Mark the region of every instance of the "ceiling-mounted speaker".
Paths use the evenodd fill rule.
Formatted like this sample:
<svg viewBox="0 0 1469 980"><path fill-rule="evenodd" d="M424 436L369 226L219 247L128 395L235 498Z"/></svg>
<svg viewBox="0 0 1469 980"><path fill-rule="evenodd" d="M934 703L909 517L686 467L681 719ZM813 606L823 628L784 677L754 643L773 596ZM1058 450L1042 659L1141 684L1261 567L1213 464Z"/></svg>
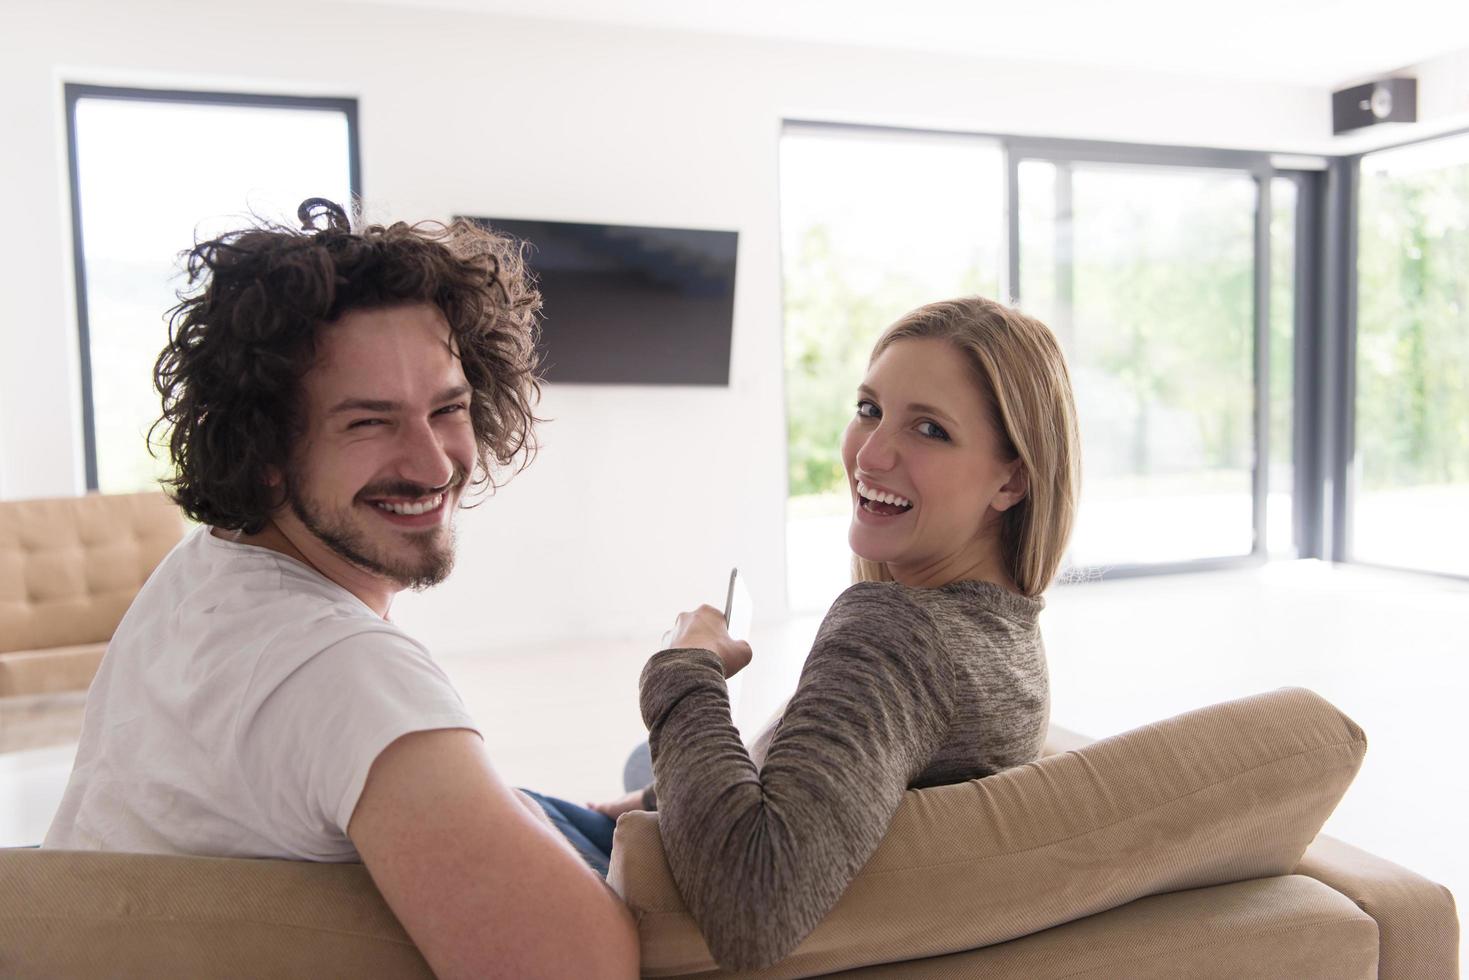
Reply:
<svg viewBox="0 0 1469 980"><path fill-rule="evenodd" d="M1332 92L1333 132L1337 135L1385 122L1415 122L1417 118L1416 104L1417 80L1411 77L1395 77L1382 79Z"/></svg>

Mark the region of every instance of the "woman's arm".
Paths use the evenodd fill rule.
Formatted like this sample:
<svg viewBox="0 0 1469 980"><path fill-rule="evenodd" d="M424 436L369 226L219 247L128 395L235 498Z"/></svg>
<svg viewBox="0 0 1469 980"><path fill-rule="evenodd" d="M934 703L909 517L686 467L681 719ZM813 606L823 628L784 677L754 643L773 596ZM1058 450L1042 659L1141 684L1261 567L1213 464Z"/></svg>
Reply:
<svg viewBox="0 0 1469 980"><path fill-rule="evenodd" d="M952 674L932 618L893 585L865 582L841 595L823 624L762 770L757 771L732 724L720 658L705 649L666 650L650 660L642 675L642 712L649 729L659 800L661 834L675 879L718 964L726 968L757 969L783 959L821 921L878 845L906 788L944 740L953 711Z"/></svg>
<svg viewBox="0 0 1469 980"><path fill-rule="evenodd" d="M650 782L641 788L632 790L623 796L605 803L587 803L588 808L604 814L615 820L623 813L638 810L652 812L658 810L656 782ZM770 744L789 703L787 698L769 717L750 746L750 754L757 768L762 765Z"/></svg>

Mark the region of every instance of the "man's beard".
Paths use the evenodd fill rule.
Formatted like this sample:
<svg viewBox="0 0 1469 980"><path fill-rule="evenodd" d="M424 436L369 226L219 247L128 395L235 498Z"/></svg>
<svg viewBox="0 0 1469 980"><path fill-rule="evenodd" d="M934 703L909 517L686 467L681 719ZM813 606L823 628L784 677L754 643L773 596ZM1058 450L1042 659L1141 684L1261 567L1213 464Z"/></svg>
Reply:
<svg viewBox="0 0 1469 980"><path fill-rule="evenodd" d="M292 511L305 527L335 554L359 568L394 582L403 588L421 591L442 582L452 569L455 558L453 526L441 526L428 531L399 534L400 539L417 553L414 557L404 558L376 547L370 536L354 519L355 500L345 512L334 514L310 501L289 481L287 491L287 499ZM384 494L418 498L431 495L432 489L400 485L389 489L367 488ZM463 482L462 474L457 476L443 491L446 496Z"/></svg>

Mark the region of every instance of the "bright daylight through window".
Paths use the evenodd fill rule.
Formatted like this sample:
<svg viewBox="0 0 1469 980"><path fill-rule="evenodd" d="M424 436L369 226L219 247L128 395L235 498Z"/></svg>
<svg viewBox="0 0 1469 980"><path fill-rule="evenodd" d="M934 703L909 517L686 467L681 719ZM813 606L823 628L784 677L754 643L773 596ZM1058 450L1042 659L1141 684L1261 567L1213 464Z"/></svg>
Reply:
<svg viewBox="0 0 1469 980"><path fill-rule="evenodd" d="M781 205L790 501L787 546L791 606L798 610L824 609L851 578L846 537L851 505L838 450L843 430L856 408L856 391L878 333L906 311L928 301L966 294L998 295L1003 235L1003 158L997 143L947 136L872 136L834 130L788 129L781 142Z"/></svg>
<svg viewBox="0 0 1469 980"><path fill-rule="evenodd" d="M1278 176L1271 180L1269 358L1268 388L1269 422L1268 494L1266 544L1271 557L1293 558L1299 555L1295 532L1295 448L1298 434L1295 413L1296 328L1295 317L1297 294L1295 275L1297 256L1296 230L1300 193L1294 180Z"/></svg>
<svg viewBox="0 0 1469 980"><path fill-rule="evenodd" d="M1355 456L1355 492L1351 546L1353 560L1469 576L1469 336L1469 138L1468 134L1365 155L1361 163L1358 263Z"/></svg>
<svg viewBox="0 0 1469 980"><path fill-rule="evenodd" d="M159 414L159 397L151 386L152 366L166 339L165 312L176 302L175 292L185 284L177 258L181 249L240 224L248 212L295 226L296 205L306 197L322 196L346 203L352 193L349 118L344 110L271 104L270 98L246 105L161 99L146 92L128 98L89 90L75 97L74 144L82 249L78 276L84 296L84 337L89 343L92 439L88 481L105 493L150 489L166 472L166 452L153 459L146 449L145 434Z"/></svg>
<svg viewBox="0 0 1469 980"><path fill-rule="evenodd" d="M1067 352L1080 415L1084 462L1082 501L1067 564L1087 569L1158 565L1247 556L1256 550L1258 504L1265 504L1270 552L1292 554L1292 365L1296 185L1283 177L1270 183L1270 370L1267 384L1256 384L1258 166L1089 163L1050 155L1089 147L1059 144L1040 159L997 139L791 126L782 139L781 174L790 491L788 538L790 597L794 609L822 609L848 580L844 536L850 510L837 448L872 341L898 315L925 302L973 292L1004 299L1007 146L1017 157L1019 306L1049 323ZM1271 450L1267 480L1257 485L1257 410L1268 391Z"/></svg>
<svg viewBox="0 0 1469 980"><path fill-rule="evenodd" d="M1253 550L1254 377L1253 275L1256 184L1250 175L1238 172L1027 161L1020 163L1021 302L1055 330L1066 349L1076 394L1084 455L1083 497L1069 557L1078 566L1140 564L1247 555Z"/></svg>

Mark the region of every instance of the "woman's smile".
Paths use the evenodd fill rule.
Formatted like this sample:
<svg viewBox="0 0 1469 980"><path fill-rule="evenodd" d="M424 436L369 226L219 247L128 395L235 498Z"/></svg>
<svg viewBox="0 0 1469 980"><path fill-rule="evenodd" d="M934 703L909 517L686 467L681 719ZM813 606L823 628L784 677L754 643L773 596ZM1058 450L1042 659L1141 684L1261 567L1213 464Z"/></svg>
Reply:
<svg viewBox="0 0 1469 980"><path fill-rule="evenodd" d="M890 523L893 519L907 515L914 510L914 503L906 497L876 485L867 483L859 478L855 483L857 498L856 512L859 520L865 515L873 516L879 524Z"/></svg>

